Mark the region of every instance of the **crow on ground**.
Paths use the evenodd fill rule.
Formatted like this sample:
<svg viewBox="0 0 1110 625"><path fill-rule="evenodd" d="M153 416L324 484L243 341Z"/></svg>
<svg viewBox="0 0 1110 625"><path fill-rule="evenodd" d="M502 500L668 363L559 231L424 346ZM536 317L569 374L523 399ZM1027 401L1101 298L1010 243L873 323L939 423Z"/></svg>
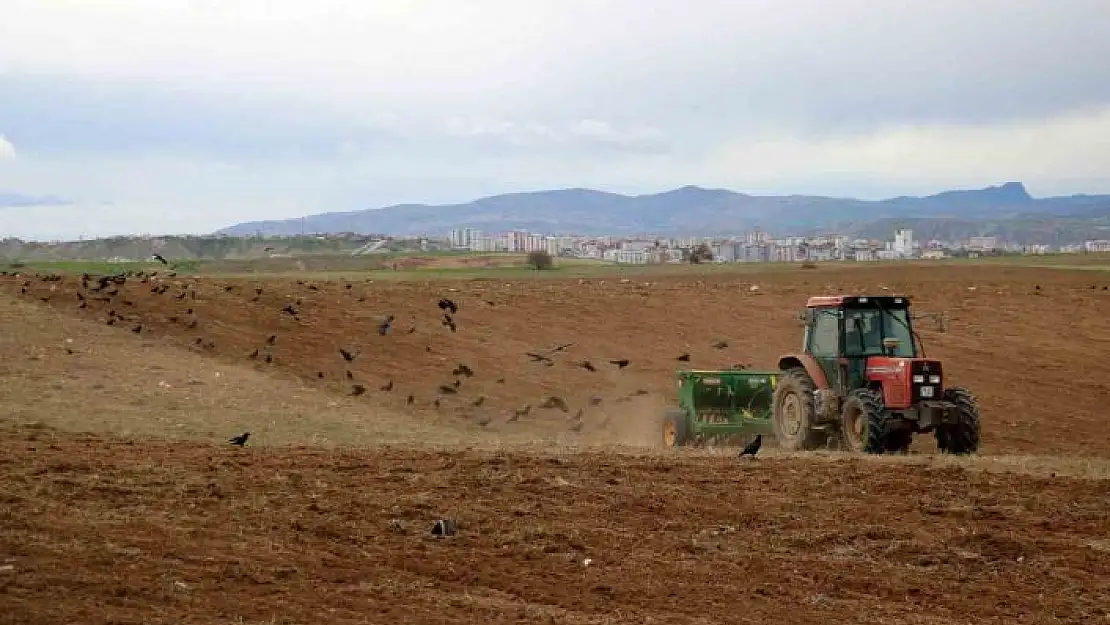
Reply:
<svg viewBox="0 0 1110 625"><path fill-rule="evenodd" d="M761 448L762 434L757 434L754 439L747 444L739 454L740 457L749 456L754 458Z"/></svg>

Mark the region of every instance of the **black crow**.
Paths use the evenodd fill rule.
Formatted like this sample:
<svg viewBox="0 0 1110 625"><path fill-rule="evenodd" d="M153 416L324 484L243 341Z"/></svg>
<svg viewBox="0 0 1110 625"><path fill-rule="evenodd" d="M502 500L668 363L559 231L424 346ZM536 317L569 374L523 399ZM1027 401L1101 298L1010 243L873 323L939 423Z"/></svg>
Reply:
<svg viewBox="0 0 1110 625"><path fill-rule="evenodd" d="M741 457L748 456L755 457L761 448L762 434L757 434L754 439L745 446L739 455Z"/></svg>

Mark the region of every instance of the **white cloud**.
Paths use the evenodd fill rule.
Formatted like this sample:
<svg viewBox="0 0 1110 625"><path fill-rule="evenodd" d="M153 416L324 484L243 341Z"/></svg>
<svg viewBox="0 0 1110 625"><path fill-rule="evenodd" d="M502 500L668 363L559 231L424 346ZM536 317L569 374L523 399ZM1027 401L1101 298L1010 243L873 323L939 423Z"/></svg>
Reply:
<svg viewBox="0 0 1110 625"><path fill-rule="evenodd" d="M981 125L927 124L895 126L861 135L844 135L813 139L777 136L751 139L735 138L710 154L703 164L718 179L727 178L750 187L785 187L821 175L860 182L876 182L898 186L907 192L931 192L956 186L982 186L988 183L1021 179L1042 195L1074 192L1077 186L1094 183L1102 193L1110 190L1110 106L1073 112L1053 118Z"/></svg>
<svg viewBox="0 0 1110 625"><path fill-rule="evenodd" d="M510 191L582 185L635 193L688 184L716 185L753 192L832 193L871 197L1024 180L1035 194L1110 192L1106 145L1110 82L1104 79L1110 39L1097 27L1110 17L1107 0L908 0L900 2L806 0L468 0L158 0L3 0L0 33L0 124L19 144L19 157L0 166L0 190L60 195L95 205L110 199L117 206L98 208L88 225L115 231L132 223L203 231L235 221L410 202L450 202ZM42 213L41 222L0 224L43 230L78 223ZM0 140L0 159L15 150Z"/></svg>
<svg viewBox="0 0 1110 625"><path fill-rule="evenodd" d="M535 52L569 30L574 15L550 0L525 3L485 0L468 5L431 0L354 1L246 0L202 6L187 0L101 0L93 4L64 0L7 0L0 28L0 73L60 73L98 78L154 79L212 87L280 91L291 97L325 99L340 96L366 101L406 102L450 94L453 100L525 76L532 70L520 59L535 58Z"/></svg>
<svg viewBox="0 0 1110 625"><path fill-rule="evenodd" d="M455 117L448 119L442 127L447 135L455 137L489 139L517 147L547 150L554 148L612 148L632 150L661 150L666 148L667 138L661 130L645 125L620 127L608 122L591 119L586 119L560 124L547 124L539 122L487 121Z"/></svg>
<svg viewBox="0 0 1110 625"><path fill-rule="evenodd" d="M662 149L666 147L668 141L666 135L658 128L643 124L632 127L619 129L610 123L593 119L583 119L571 125L569 132L572 136L602 145L609 145L617 147L653 149Z"/></svg>
<svg viewBox="0 0 1110 625"><path fill-rule="evenodd" d="M2 134L0 134L0 160L15 159L16 157L16 150L14 145Z"/></svg>
<svg viewBox="0 0 1110 625"><path fill-rule="evenodd" d="M695 104L720 112L715 121L735 123L747 113L819 119L859 110L867 119L926 110L950 115L952 105L970 110L992 105L1000 116L1015 107L1046 107L1060 99L1108 93L1100 80L1110 40L1089 26L1110 17L1106 0L978 0L915 0L893 4L862 0L841 0L833 11L826 0L701 0L696 7L670 0L374 0L240 0L216 3L193 0L5 0L0 29L0 73L51 74L147 81L232 92L271 93L347 113L394 108L406 115L458 113L516 119L541 119L540 111L575 109L570 117L610 119L598 109L659 118Z"/></svg>

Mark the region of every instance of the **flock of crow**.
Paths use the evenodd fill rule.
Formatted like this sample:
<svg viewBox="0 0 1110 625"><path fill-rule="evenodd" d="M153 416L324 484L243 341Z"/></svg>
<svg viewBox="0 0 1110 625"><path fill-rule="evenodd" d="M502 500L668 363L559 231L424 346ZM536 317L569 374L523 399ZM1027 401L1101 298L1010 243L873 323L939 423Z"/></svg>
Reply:
<svg viewBox="0 0 1110 625"><path fill-rule="evenodd" d="M170 296L177 300L196 300L198 295L195 284L172 282L177 275L174 267L163 257L155 254L154 259L166 266L167 271L127 271L112 275L93 276L86 273L79 276L80 289L76 293L78 309L88 309L90 302L97 302L101 310L106 309L108 325L129 324L132 332L139 334L145 331L141 315L127 311L136 304L120 289L132 281L147 286L153 295L165 295L172 289L178 291ZM463 379L474 376L473 368L460 362L451 371L454 381L438 385L432 405L438 410L446 397L460 395ZM440 324L451 332L458 332L458 304L445 296L436 302L441 314ZM555 357L575 344L567 343L546 350L524 352L533 363L549 367L555 365ZM50 302L56 294L57 284L66 278L58 273L42 274L34 273L35 278L50 285L48 294L33 293L43 302ZM277 334L269 334L264 345L247 354L248 359L274 363L274 357L270 349L278 339ZM191 305L183 315L168 315L165 320L173 324L180 324L186 329L197 330L199 317ZM568 414L572 411L566 400L558 396L548 396L537 406L542 409L557 409ZM35 289L33 281L19 271L0 271L0 276L22 279L20 293L26 295ZM351 396L364 395L368 390L348 368L345 374ZM393 330L396 317L390 313L377 324L377 335L388 336ZM296 321L300 314L301 298L281 307L281 313ZM569 430L575 432L582 430L585 408L579 408L570 419ZM202 336L192 337L192 346L204 350L214 350L215 342ZM359 351L339 346L338 354L346 364L359 358ZM513 422L530 414L533 405L528 404L514 410L506 421ZM568 363L594 373L598 369L590 360L578 360ZM630 365L629 358L608 359L608 363L621 371ZM251 435L249 431L228 440L232 445L244 446ZM483 394L468 402L470 408L480 408L487 399ZM757 438L741 453L753 455L758 449L760 442ZM619 402L649 393L641 389L614 401ZM250 302L259 302L264 288L256 286ZM392 379L379 386L381 392L394 391L394 383ZM601 405L602 397L592 396L587 403L591 407ZM727 341L717 341L711 346L721 351L729 346ZM690 362L690 353L682 353L674 359L679 362ZM409 407L416 403L416 395L409 393L404 401ZM317 286L298 280L298 285L313 291L319 290ZM492 417L486 416L476 422L481 426L489 425ZM318 371L315 376L321 380L327 376L323 371ZM748 368L748 364L733 364L734 369ZM223 285L223 291L232 291L236 286ZM1036 294L1043 293L1039 284L1033 289ZM411 334L417 329L413 326L406 331ZM498 378L496 382L503 385L505 378ZM351 290L352 286L349 282L344 288Z"/></svg>
<svg viewBox="0 0 1110 625"><path fill-rule="evenodd" d="M167 314L165 321L199 333L200 316L190 303L198 298L196 283L175 281L175 268L163 257L155 254L154 259L167 266L165 271L130 270L115 274L94 276L86 273L78 276L77 308L106 313L108 325L127 324L133 333L144 333L143 315L133 312L136 303L128 297L127 286L141 285L154 295L171 297L188 306L183 314ZM465 363L458 363L449 371L454 380L438 385L430 404L438 411L447 398L460 396L464 379L475 376L474 370ZM571 417L571 407L563 397L551 394L537 404L537 408L558 410L568 415L570 432L581 432L586 407L578 408ZM459 331L457 302L443 296L436 303L441 316L439 324L452 333ZM575 343L566 343L544 350L524 352L531 362L550 367L556 365L556 356L567 351ZM272 348L280 338L275 332L265 338L265 343L245 355L247 359L273 364L274 359ZM44 303L61 294L53 284L47 294L41 294L28 277L18 272L0 272L4 275L22 279L21 294L28 294L32 289ZM367 394L367 388L348 367L344 373L351 396ZM295 321L300 319L302 300L297 298L281 306L280 313ZM388 314L376 325L377 334L383 338L393 332L396 315ZM359 350L341 346L336 351L344 364L352 363L361 356ZM191 340L195 349L211 351L217 347L212 339L195 335ZM512 410L506 421L511 423L529 415L533 409L532 403ZM58 283L66 279L62 274L33 274L41 283ZM569 360L570 365L594 372L598 369L589 359ZM479 409L486 401L486 395L477 395L462 410ZM606 361L619 371L631 365L628 358L614 358ZM251 435L249 431L227 440L233 445L244 447ZM649 394L647 390L640 389L614 400L618 403ZM254 286L250 301L257 304L264 293L262 286ZM390 379L378 387L381 392L394 391L394 381ZM595 395L589 398L587 407L599 406L604 398ZM417 396L410 392L404 401L408 407L417 403ZM476 421L479 426L487 426L493 418L487 414ZM320 290L316 285L298 281L298 286L313 291ZM679 362L689 362L691 357L688 352L674 358ZM712 346L719 350L729 347L726 341L718 341ZM215 287L228 292L241 287L224 285ZM316 371L316 378L321 379L328 377L324 371ZM410 335L417 330L413 325L404 331ZM147 325L158 323L147 315ZM504 377L496 379L497 384L505 384ZM349 292L353 287L349 282L345 287ZM90 302L99 304L90 310ZM748 365L736 364L737 369Z"/></svg>

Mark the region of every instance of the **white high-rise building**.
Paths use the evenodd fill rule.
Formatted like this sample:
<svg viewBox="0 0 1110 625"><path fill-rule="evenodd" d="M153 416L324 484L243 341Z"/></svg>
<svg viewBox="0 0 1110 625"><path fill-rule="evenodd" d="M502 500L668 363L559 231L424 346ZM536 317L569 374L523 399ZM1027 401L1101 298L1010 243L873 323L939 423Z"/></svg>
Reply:
<svg viewBox="0 0 1110 625"><path fill-rule="evenodd" d="M455 229L451 231L450 235L451 247L458 249L469 249L474 241L480 237L482 233L476 229L470 228L465 228L461 229Z"/></svg>
<svg viewBox="0 0 1110 625"><path fill-rule="evenodd" d="M906 257L913 257L913 241L912 230L906 229L898 229L895 233L895 238L892 250L897 256Z"/></svg>

